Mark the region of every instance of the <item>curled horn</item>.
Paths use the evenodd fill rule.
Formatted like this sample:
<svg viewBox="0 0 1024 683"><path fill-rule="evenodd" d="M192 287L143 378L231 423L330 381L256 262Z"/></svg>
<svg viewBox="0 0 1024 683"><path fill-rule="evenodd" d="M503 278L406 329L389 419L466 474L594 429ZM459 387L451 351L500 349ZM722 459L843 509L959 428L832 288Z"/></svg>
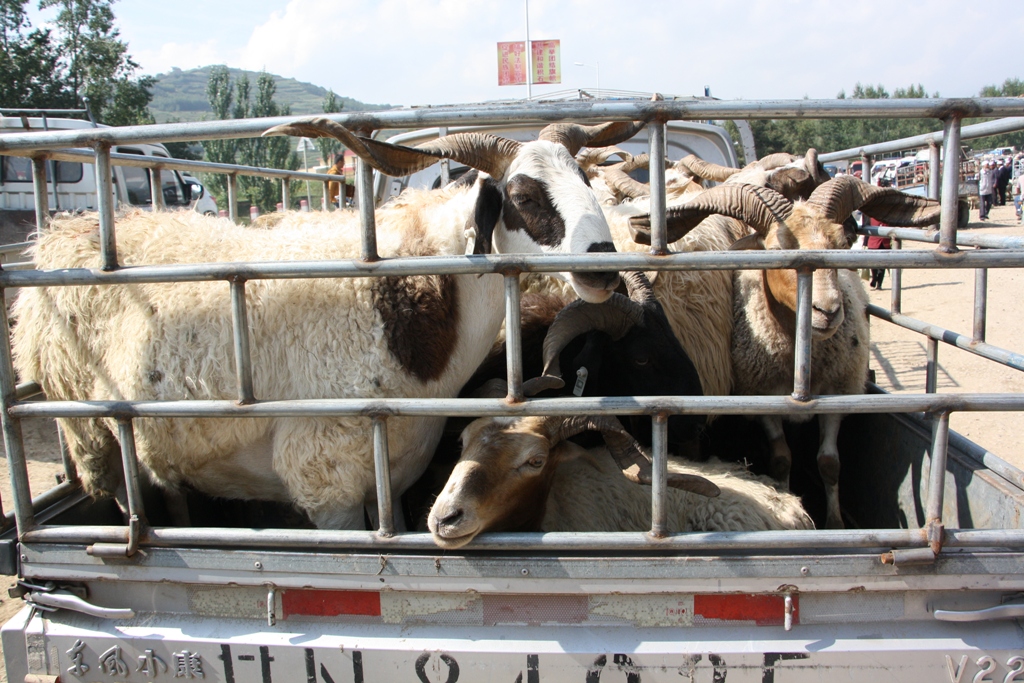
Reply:
<svg viewBox="0 0 1024 683"><path fill-rule="evenodd" d="M604 148L587 148L579 152L576 156L576 161L584 171L588 171L592 168L599 165L604 162L613 155L618 155L622 160L627 162L633 158L631 154L617 147L606 147Z"/></svg>
<svg viewBox="0 0 1024 683"><path fill-rule="evenodd" d="M548 418L547 423L550 441L552 445L588 430L592 430L600 432L612 457L628 479L634 483L651 485L652 471L651 462L635 440L614 416L574 416ZM717 497L721 490L712 482L702 477L688 474L668 472L668 486L708 497Z"/></svg>
<svg viewBox="0 0 1024 683"><path fill-rule="evenodd" d="M443 158L453 159L497 178L503 177L508 166L520 149L521 144L513 140L477 133L463 133L450 135L412 147L396 145L358 136L340 124L324 117L310 117L273 127L265 132L263 136L282 135L292 135L310 137L334 137L381 173L398 177L410 174L428 167Z"/></svg>
<svg viewBox="0 0 1024 683"><path fill-rule="evenodd" d="M741 170L741 169L723 166L705 161L692 154L691 154L674 163L676 167L686 170L691 176L706 180L722 182Z"/></svg>
<svg viewBox="0 0 1024 683"><path fill-rule="evenodd" d="M787 219L792 211L792 204L785 197L766 187L746 184L724 184L705 191L689 202L669 209L667 215L668 241L674 243L711 214L721 214L741 221L750 226L762 236L766 235L776 221ZM650 214L631 217L630 230L635 242L650 245Z"/></svg>
<svg viewBox="0 0 1024 683"><path fill-rule="evenodd" d="M766 171L772 170L784 166L789 165L800 158L788 153L781 152L768 155L759 160L750 163L746 168L754 166Z"/></svg>
<svg viewBox="0 0 1024 683"><path fill-rule="evenodd" d="M849 175L843 175L820 185L807 200L807 204L817 208L825 217L836 223L841 223L855 210L859 209L868 215L893 226L920 227L936 223L939 219L940 205L938 201L910 195L893 188L876 187Z"/></svg>
<svg viewBox="0 0 1024 683"><path fill-rule="evenodd" d="M543 343L544 370L541 377L533 378L523 383L524 395L531 396L548 389L561 389L565 384L561 376L559 355L571 341L580 335L593 330L602 330L618 341L634 326L643 320L643 309L640 304L618 293L613 293L609 299L600 304L593 304L577 299L560 311L549 328Z"/></svg>
<svg viewBox="0 0 1024 683"><path fill-rule="evenodd" d="M628 198L636 198L650 196L650 185L638 181L627 174L639 168L647 168L650 162L649 155L645 153L633 157L625 162L604 169L605 182L618 193Z"/></svg>
<svg viewBox="0 0 1024 683"><path fill-rule="evenodd" d="M587 126L569 123L550 124L540 131L538 139L550 141L560 144L567 148L571 155L575 156L582 147L602 147L615 145L632 137L647 124L637 121L614 122L597 125Z"/></svg>
<svg viewBox="0 0 1024 683"><path fill-rule="evenodd" d="M816 148L808 148L804 158L805 165L806 169L811 175L814 180L815 186L819 186L832 179L818 159L818 154Z"/></svg>

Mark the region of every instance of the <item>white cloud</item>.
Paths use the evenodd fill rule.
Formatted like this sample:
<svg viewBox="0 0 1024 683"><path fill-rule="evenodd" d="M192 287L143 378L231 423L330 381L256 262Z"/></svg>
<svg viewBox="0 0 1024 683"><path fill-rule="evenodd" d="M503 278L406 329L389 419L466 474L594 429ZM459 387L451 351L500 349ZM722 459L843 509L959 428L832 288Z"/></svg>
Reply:
<svg viewBox="0 0 1024 683"><path fill-rule="evenodd" d="M726 98L830 98L860 82L894 88L917 83L948 96L972 96L983 86L1021 75L1010 54L1001 56L999 43L985 38L965 41L964 36L1024 36L1024 17L1017 0L988 0L983 4L965 5L959 0L863 0L843 3L808 0L725 0L701 4L648 0L534 0L530 4L532 39L560 38L563 84L535 87L535 93L596 86L596 69L575 66L573 62L600 63L602 88L664 92L678 95L701 94L707 84L715 96ZM150 0L122 0L114 7L132 53L148 73L215 63L268 71L333 88L337 93L369 102L398 104L455 103L525 96L525 87L498 88L495 42L524 38L524 3L520 0L308 0L252 0L212 4L198 13L156 8Z"/></svg>

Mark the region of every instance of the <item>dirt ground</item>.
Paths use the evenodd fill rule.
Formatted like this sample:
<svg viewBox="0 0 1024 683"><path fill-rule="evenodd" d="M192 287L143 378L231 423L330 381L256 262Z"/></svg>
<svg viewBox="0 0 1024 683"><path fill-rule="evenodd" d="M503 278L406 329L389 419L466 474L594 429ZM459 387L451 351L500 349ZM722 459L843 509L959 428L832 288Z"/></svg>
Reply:
<svg viewBox="0 0 1024 683"><path fill-rule="evenodd" d="M905 270L903 274L902 310L905 314L969 336L973 330L974 270ZM923 337L873 318L871 328L871 367L875 370L877 383L890 392L921 393L925 389L926 342ZM946 344L939 344L938 392L942 393L989 392L1024 393L1024 373L1002 366ZM1024 270L991 269L988 278L988 307L987 342L1019 353L1024 351L1024 305L1020 296L1024 289ZM951 415L952 428L1020 469L1024 469L1024 442L1020 437L1021 418L1011 413L965 413ZM63 472L54 424L51 420L28 420L23 422L31 489L34 496L53 486L57 476ZM974 220L967 228L971 233L1016 236L1024 236L1024 226L1017 223L1012 205L993 208L988 221ZM14 578L4 577L5 584L0 592L0 623L4 623L23 606L22 600L8 598L6 589L16 584ZM872 303L888 308L891 300L891 274L887 274L882 291L870 291ZM5 459L0 471L0 490L6 509L10 509L10 485ZM904 248L934 248L930 245L905 243ZM0 683L7 683L6 674L0 669Z"/></svg>

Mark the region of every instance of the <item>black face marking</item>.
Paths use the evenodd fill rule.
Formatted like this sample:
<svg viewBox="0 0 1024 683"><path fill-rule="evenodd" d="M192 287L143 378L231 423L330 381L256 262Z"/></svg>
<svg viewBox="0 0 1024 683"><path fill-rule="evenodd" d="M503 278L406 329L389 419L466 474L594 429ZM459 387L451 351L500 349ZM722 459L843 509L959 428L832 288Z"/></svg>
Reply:
<svg viewBox="0 0 1024 683"><path fill-rule="evenodd" d="M537 244L550 247L558 247L565 239L565 222L555 208L544 183L528 176L519 175L514 177L506 183L503 212L505 226L508 231L524 230Z"/></svg>
<svg viewBox="0 0 1024 683"><path fill-rule="evenodd" d="M599 253L616 252L616 248L612 242L596 242L588 246L587 251L589 253Z"/></svg>
<svg viewBox="0 0 1024 683"><path fill-rule="evenodd" d="M473 254L489 254L492 250L492 243L493 231L501 215L503 204L503 197L494 180L487 180L481 184L473 219L473 224L476 229L476 238Z"/></svg>
<svg viewBox="0 0 1024 683"><path fill-rule="evenodd" d="M374 305L380 315L389 351L405 369L422 382L439 379L447 367L456 344L459 313L456 297L456 282L452 275L434 276L410 276L378 278L373 287Z"/></svg>

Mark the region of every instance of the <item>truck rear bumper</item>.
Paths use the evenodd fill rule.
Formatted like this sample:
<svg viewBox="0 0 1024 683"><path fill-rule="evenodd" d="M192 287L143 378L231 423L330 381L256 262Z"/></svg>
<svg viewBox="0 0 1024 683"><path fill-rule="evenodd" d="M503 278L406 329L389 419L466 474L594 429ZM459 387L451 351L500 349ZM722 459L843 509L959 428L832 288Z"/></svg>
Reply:
<svg viewBox="0 0 1024 683"><path fill-rule="evenodd" d="M669 681L819 681L826 673L832 680L899 681L969 681L986 671L990 680L1017 680L1012 673L1024 671L1024 632L1019 621L966 624L930 622L884 622L826 625L799 625L788 633L781 627L636 628L629 626L504 625L484 627L339 623L329 619L289 620L271 628L257 620L145 616L121 623L65 612L29 616L27 609L2 629L11 681L23 680L26 673L60 675L62 681L153 681L183 679L224 682L329 683L402 680L446 683L486 681L627 681L631 683Z"/></svg>

